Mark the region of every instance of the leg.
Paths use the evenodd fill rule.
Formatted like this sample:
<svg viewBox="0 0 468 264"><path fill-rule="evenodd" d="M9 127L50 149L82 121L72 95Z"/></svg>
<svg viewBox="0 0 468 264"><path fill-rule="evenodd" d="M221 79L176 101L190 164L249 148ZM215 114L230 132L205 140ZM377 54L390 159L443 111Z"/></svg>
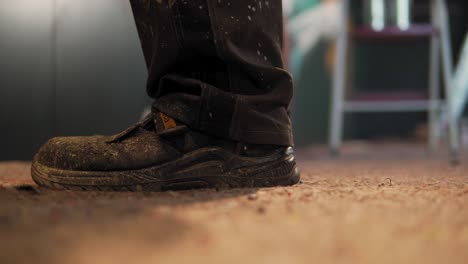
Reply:
<svg viewBox="0 0 468 264"><path fill-rule="evenodd" d="M149 69L151 63L151 59L153 55L153 51L154 47L153 42L155 40L157 32L157 13L155 12L157 1L137 0L130 0L131 6L133 11L135 23L137 28L146 64L148 69Z"/></svg>
<svg viewBox="0 0 468 264"><path fill-rule="evenodd" d="M225 138L257 144L293 145L291 126L288 110L292 96L292 80L290 74L284 70L281 50L283 33L281 0L262 2L252 0L240 1L197 0L191 1L157 1L131 0L135 14L145 13L145 19L137 19L142 44L149 67L148 94L155 99L155 108L195 129ZM149 17L147 13L156 15Z"/></svg>
<svg viewBox="0 0 468 264"><path fill-rule="evenodd" d="M257 187L296 184L300 179L292 149L291 125L288 110L292 94L292 82L290 74L284 70L281 53L282 33L282 15L281 0L237 2L233 1L203 0L180 1L174 0L131 0L149 74L147 91L155 100L152 111L143 121L114 136L55 138L43 146L35 157L32 166L32 177L40 185L57 188L93 190L142 190L155 191L207 187Z"/></svg>

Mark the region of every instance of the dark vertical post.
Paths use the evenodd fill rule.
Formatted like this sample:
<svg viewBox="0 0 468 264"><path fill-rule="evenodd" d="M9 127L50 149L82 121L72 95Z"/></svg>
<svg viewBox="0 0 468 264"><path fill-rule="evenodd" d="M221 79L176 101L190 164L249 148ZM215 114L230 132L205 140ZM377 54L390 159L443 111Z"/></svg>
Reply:
<svg viewBox="0 0 468 264"><path fill-rule="evenodd" d="M51 51L50 55L51 71L51 77L52 97L52 101L53 105L52 110L52 134L55 135L57 134L57 78L58 64L57 57L58 35L58 27L57 22L58 24L57 13L57 0L51 0L52 19L51 20Z"/></svg>

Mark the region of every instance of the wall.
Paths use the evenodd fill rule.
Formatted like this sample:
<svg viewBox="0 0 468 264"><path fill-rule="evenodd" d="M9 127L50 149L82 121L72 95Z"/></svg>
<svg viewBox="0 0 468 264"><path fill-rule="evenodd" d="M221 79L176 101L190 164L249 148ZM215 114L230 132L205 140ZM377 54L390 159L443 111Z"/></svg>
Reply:
<svg viewBox="0 0 468 264"><path fill-rule="evenodd" d="M56 0L56 16L54 20L54 6L52 0L17 0L0 2L0 159L30 159L39 146L49 138L58 135L89 135L99 133L112 133L124 128L136 120L147 103L145 88L146 71L130 6L127 0Z"/></svg>

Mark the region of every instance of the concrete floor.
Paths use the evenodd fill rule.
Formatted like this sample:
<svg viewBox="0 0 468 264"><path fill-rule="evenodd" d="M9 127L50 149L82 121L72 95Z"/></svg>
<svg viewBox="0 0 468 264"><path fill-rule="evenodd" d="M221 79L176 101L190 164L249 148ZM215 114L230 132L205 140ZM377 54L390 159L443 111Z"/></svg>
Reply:
<svg viewBox="0 0 468 264"><path fill-rule="evenodd" d="M375 145L371 144L348 144L342 157L330 160L321 147L298 151L303 175L303 183L289 188L214 190L201 190L159 193L95 193L45 190L36 186L30 180L29 163L15 162L0 162L0 263L229 263L468 263L468 163L466 159L457 167L451 166L443 156L428 157L421 146L414 148L404 144Z"/></svg>

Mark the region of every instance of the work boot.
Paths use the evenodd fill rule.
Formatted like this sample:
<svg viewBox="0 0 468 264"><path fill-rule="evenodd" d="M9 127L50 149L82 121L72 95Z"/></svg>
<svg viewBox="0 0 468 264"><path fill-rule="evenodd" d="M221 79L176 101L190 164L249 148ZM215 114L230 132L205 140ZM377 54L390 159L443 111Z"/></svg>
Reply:
<svg viewBox="0 0 468 264"><path fill-rule="evenodd" d="M221 138L196 131L180 123L160 112L154 110L145 119L121 133L113 136L67 137L53 138L42 147L34 158L31 171L32 177L38 185L58 189L113 191L158 191L200 188L224 188L285 186L297 183L300 178L291 147L247 144Z"/></svg>

